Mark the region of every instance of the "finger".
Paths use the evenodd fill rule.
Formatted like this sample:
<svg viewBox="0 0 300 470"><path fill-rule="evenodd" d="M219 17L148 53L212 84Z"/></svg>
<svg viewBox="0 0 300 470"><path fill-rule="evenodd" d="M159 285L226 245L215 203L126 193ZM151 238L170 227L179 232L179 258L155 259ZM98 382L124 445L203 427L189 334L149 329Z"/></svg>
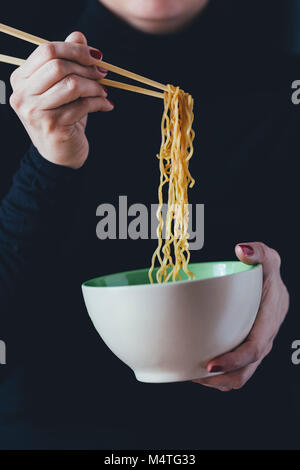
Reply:
<svg viewBox="0 0 300 470"><path fill-rule="evenodd" d="M193 380L193 382L197 383L224 391L228 391L232 389L239 389L244 386L246 382L250 379L261 362L261 360L255 363L242 368L233 372L229 372L224 374L211 377L207 377L200 379Z"/></svg>
<svg viewBox="0 0 300 470"><path fill-rule="evenodd" d="M87 45L87 40L83 33L79 32L80 31L75 31L68 36L65 41L68 42L74 42L83 44ZM109 71L101 67L97 67L99 72L103 75L101 76L106 76L108 72Z"/></svg>
<svg viewBox="0 0 300 470"><path fill-rule="evenodd" d="M243 263L251 265L260 263L262 264L264 277L275 274L273 272L279 273L281 261L278 252L263 243L259 242L249 242L236 245L235 250L237 256Z"/></svg>
<svg viewBox="0 0 300 470"><path fill-rule="evenodd" d="M75 43L87 45L87 40L84 34L78 31L73 31L65 40L65 42L73 42Z"/></svg>
<svg viewBox="0 0 300 470"><path fill-rule="evenodd" d="M28 78L37 70L48 61L55 59L66 59L80 64L86 66L92 66L99 65L99 61L102 57L102 53L98 50L85 45L72 42L50 42L52 43L47 43L40 46L32 53L23 65L18 68L18 77L24 79Z"/></svg>
<svg viewBox="0 0 300 470"><path fill-rule="evenodd" d="M68 75L75 75L89 79L99 80L105 76L104 74L99 71L97 67L86 67L71 61L60 59L55 59L46 63L35 72L30 78L30 80L24 81L24 86L27 94L38 95L45 92Z"/></svg>
<svg viewBox="0 0 300 470"><path fill-rule="evenodd" d="M72 103L63 106L55 110L55 120L58 125L72 125L84 118L87 114L96 112L100 111L107 112L112 110L113 106L110 101L109 101L103 97L97 97L93 98L90 97L86 98L82 98Z"/></svg>
<svg viewBox="0 0 300 470"><path fill-rule="evenodd" d="M208 372L223 372L233 371L241 368L250 364L254 363L259 360L262 355L265 348L264 346L260 346L257 342L249 338L244 343L234 350L230 352L216 358L209 362L207 366Z"/></svg>
<svg viewBox="0 0 300 470"><path fill-rule="evenodd" d="M262 317L258 319L249 336L245 342L234 350L218 357L209 362L206 369L211 373L218 372L227 372L234 371L263 359L271 350L274 338L276 333L269 332L269 322L264 320L264 314Z"/></svg>
<svg viewBox="0 0 300 470"><path fill-rule="evenodd" d="M232 390L232 387L227 387L219 385L211 384L209 382L205 382L205 380L200 379L196 379L191 382L193 382L202 385L208 388L219 389L217 390L224 391L228 391Z"/></svg>
<svg viewBox="0 0 300 470"><path fill-rule="evenodd" d="M39 105L40 109L47 110L57 108L63 105L74 101L79 98L92 97L102 97L106 98L107 94L106 89L94 80L91 80L73 75L69 75L37 98L40 100Z"/></svg>

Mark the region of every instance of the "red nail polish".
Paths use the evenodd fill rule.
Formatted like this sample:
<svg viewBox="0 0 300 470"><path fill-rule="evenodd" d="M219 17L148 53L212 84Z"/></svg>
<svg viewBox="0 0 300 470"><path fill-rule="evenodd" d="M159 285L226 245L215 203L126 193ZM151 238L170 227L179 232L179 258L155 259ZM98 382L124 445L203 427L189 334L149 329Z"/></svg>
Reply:
<svg viewBox="0 0 300 470"><path fill-rule="evenodd" d="M103 88L106 93L108 94L108 90L106 86L102 85Z"/></svg>
<svg viewBox="0 0 300 470"><path fill-rule="evenodd" d="M216 366L212 366L209 372L214 373L223 371L223 368L221 366L215 365Z"/></svg>
<svg viewBox="0 0 300 470"><path fill-rule="evenodd" d="M252 256L254 253L254 251L252 247L248 245L239 245L239 246L242 250L244 255L248 256Z"/></svg>
<svg viewBox="0 0 300 470"><path fill-rule="evenodd" d="M113 106L114 106L114 102L109 99L107 99L108 102Z"/></svg>
<svg viewBox="0 0 300 470"><path fill-rule="evenodd" d="M90 49L90 55L94 58L100 60L102 59L103 55L101 51L94 49Z"/></svg>

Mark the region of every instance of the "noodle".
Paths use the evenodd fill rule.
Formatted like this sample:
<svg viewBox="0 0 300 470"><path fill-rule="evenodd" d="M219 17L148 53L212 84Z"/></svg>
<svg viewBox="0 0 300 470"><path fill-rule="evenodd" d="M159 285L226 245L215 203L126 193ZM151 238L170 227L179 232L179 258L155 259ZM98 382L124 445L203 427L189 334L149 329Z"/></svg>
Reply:
<svg viewBox="0 0 300 470"><path fill-rule="evenodd" d="M188 231L189 214L188 201L188 187L192 187L195 182L189 171L189 161L193 154L193 148L194 132L192 128L193 118L193 97L177 87L168 84L168 89L164 94L164 111L161 125L162 141L159 155L160 181L158 192L159 203L157 212L158 224L157 231L158 245L152 257L152 262L149 272L149 281L153 283L152 273L157 259L160 265L156 273L156 279L158 283L181 280L180 270L182 269L189 279L194 278L194 274L189 271L188 266L190 256L188 240L189 236ZM162 192L167 184L168 203L165 221L165 239L163 243L163 233L164 221L162 212L164 196Z"/></svg>

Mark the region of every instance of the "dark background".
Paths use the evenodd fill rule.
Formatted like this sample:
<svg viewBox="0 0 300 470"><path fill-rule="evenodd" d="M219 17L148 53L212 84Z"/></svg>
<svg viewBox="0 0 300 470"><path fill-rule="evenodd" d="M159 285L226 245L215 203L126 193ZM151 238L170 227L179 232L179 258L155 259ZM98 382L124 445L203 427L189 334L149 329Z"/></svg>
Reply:
<svg viewBox="0 0 300 470"><path fill-rule="evenodd" d="M259 423L251 420L251 412L245 410L245 427L241 431L241 443L246 442L242 434L247 435L250 444L259 447L254 434L257 427L270 433L270 423L274 422L274 435L269 435L265 440L271 447L273 442L281 442L282 447L296 446L300 449L298 424L300 416L300 389L299 385L300 365L297 367L291 364L291 342L300 338L299 316L297 295L298 289L298 278L297 263L299 259L298 236L296 232L299 214L295 211L295 231L286 234L286 242L295 246L295 262L290 264L288 270L283 262L283 276L290 290L292 306L288 319L280 330L280 349L275 345L272 357L265 360L267 364L272 362L272 367L279 370L271 376L276 394L268 397L270 405ZM254 57L263 48L267 53L278 55L283 62L285 57L295 64L300 54L300 1L294 0L271 1L265 0L215 0L214 3L218 4L220 22L228 21L228 32L234 24L235 31L239 32L238 41L232 42L241 57L250 52ZM11 1L1 5L0 22L13 26L48 39L64 39L67 24L72 24L80 14L85 2L54 0L43 2L30 0L30 1ZM11 176L19 164L19 160L27 149L29 140L21 125L14 130L14 135L8 135L1 129L1 147L9 149L13 140L15 158L8 158L0 163L0 198L5 195L10 184ZM0 52L10 55L26 58L33 48L16 39L0 34ZM234 393L249 393L249 408L258 405L262 397L266 400L264 385L265 378L260 368L256 374L260 388L251 381L247 386L247 391L242 390ZM214 420L207 429L207 440L202 444L208 448L214 448L214 434L223 432L224 437L224 448L227 448L226 431L230 426L230 422L225 423ZM215 402L215 409L211 411L215 418L230 401L231 408L235 400L235 394L223 395L216 391L207 390L202 393L217 394L218 398ZM0 78L8 83L10 74L13 68L0 64ZM286 432L286 440L277 436L276 425L278 421L283 425L282 433ZM295 187L294 198L299 199L299 189ZM220 40L218 27L216 23L215 36ZM298 76L291 75L291 80L300 79L300 72ZM268 89L272 89L273 83L264 84ZM284 192L286 182L278 190ZM281 390L285 400L280 402ZM278 87L278 77L274 81ZM256 85L254 81L251 85L254 89ZM3 111L0 105L0 118ZM262 87L261 82L256 87ZM244 413L239 408L238 413Z"/></svg>

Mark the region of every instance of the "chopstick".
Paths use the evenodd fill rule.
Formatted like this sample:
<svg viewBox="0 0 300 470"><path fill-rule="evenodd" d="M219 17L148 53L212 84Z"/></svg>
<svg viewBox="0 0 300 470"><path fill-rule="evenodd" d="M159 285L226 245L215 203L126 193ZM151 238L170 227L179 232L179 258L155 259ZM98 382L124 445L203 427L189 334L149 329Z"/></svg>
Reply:
<svg viewBox="0 0 300 470"><path fill-rule="evenodd" d="M0 62L9 64L14 65L21 66L25 61L26 60L22 59L5 55L1 54L0 55Z"/></svg>
<svg viewBox="0 0 300 470"><path fill-rule="evenodd" d="M116 66L108 63L101 60L99 62L99 66L107 70L126 77L154 87L165 91L167 90L167 86L156 81L147 78L141 75L137 74ZM4 24L0 23L0 32L10 35L31 43L38 45L44 44L49 42L49 41L22 31L11 27Z"/></svg>
<svg viewBox="0 0 300 470"><path fill-rule="evenodd" d="M102 79L98 80L100 84L108 86L125 90L134 92L159 98L164 99L164 95L163 93L144 88L124 83L108 79Z"/></svg>
<svg viewBox="0 0 300 470"><path fill-rule="evenodd" d="M156 91L124 83L103 78L99 80L100 84L121 89L138 93L164 99L164 94ZM0 62L1 62L13 65L21 66L26 60L14 57L0 54Z"/></svg>

